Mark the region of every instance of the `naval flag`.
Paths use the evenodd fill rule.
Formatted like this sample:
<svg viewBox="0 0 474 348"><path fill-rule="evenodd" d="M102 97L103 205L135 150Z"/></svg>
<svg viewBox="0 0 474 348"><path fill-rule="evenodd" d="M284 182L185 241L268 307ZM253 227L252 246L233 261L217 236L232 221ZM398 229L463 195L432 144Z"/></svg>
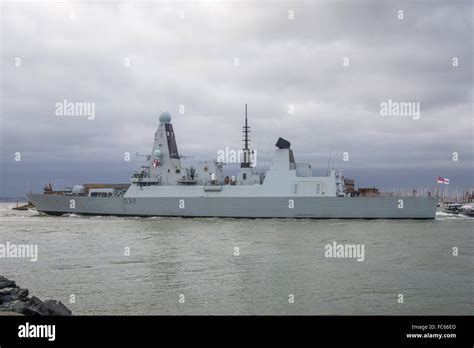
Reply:
<svg viewBox="0 0 474 348"><path fill-rule="evenodd" d="M437 179L437 183L441 184L445 184L447 185L449 184L449 180L448 178L438 177Z"/></svg>

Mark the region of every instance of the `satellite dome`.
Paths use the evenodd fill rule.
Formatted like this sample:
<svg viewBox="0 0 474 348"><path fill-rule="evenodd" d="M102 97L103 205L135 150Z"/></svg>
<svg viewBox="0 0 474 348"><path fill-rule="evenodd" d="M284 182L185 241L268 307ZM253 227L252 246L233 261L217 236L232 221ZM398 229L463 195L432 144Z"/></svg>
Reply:
<svg viewBox="0 0 474 348"><path fill-rule="evenodd" d="M154 152L154 156L156 157L160 157L161 155L161 151L158 149L157 148Z"/></svg>
<svg viewBox="0 0 474 348"><path fill-rule="evenodd" d="M162 112L159 117L159 121L162 123L170 123L171 121L171 116L169 112L165 111L166 112Z"/></svg>

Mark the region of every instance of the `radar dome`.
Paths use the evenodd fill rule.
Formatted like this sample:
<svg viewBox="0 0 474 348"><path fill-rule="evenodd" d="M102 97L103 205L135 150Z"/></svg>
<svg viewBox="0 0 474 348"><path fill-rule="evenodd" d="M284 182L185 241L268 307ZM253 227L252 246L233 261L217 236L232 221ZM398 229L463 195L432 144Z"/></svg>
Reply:
<svg viewBox="0 0 474 348"><path fill-rule="evenodd" d="M162 112L159 117L159 121L162 123L170 123L171 121L171 116L169 112L165 111L166 112Z"/></svg>
<svg viewBox="0 0 474 348"><path fill-rule="evenodd" d="M154 156L156 157L160 157L161 155L161 151L158 149L157 148L154 152Z"/></svg>

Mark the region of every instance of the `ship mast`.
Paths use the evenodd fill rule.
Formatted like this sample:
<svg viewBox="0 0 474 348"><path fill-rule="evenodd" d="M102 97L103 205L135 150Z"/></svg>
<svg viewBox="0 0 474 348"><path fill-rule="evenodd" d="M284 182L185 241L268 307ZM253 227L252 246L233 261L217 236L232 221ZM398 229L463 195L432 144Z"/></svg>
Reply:
<svg viewBox="0 0 474 348"><path fill-rule="evenodd" d="M243 152L243 160L241 164L241 168L250 168L250 153L249 144L250 140L249 139L250 127L248 126L247 109L247 104L245 104L245 125L243 128L243 133L244 137L243 141L244 145Z"/></svg>

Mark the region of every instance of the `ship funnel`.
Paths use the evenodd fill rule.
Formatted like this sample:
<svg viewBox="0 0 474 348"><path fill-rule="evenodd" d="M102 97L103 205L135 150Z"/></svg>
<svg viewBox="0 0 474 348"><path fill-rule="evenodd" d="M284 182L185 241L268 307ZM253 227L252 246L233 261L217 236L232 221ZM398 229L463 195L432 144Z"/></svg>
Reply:
<svg viewBox="0 0 474 348"><path fill-rule="evenodd" d="M280 137L279 138L275 146L279 148L280 149L290 149L291 143L288 141Z"/></svg>

